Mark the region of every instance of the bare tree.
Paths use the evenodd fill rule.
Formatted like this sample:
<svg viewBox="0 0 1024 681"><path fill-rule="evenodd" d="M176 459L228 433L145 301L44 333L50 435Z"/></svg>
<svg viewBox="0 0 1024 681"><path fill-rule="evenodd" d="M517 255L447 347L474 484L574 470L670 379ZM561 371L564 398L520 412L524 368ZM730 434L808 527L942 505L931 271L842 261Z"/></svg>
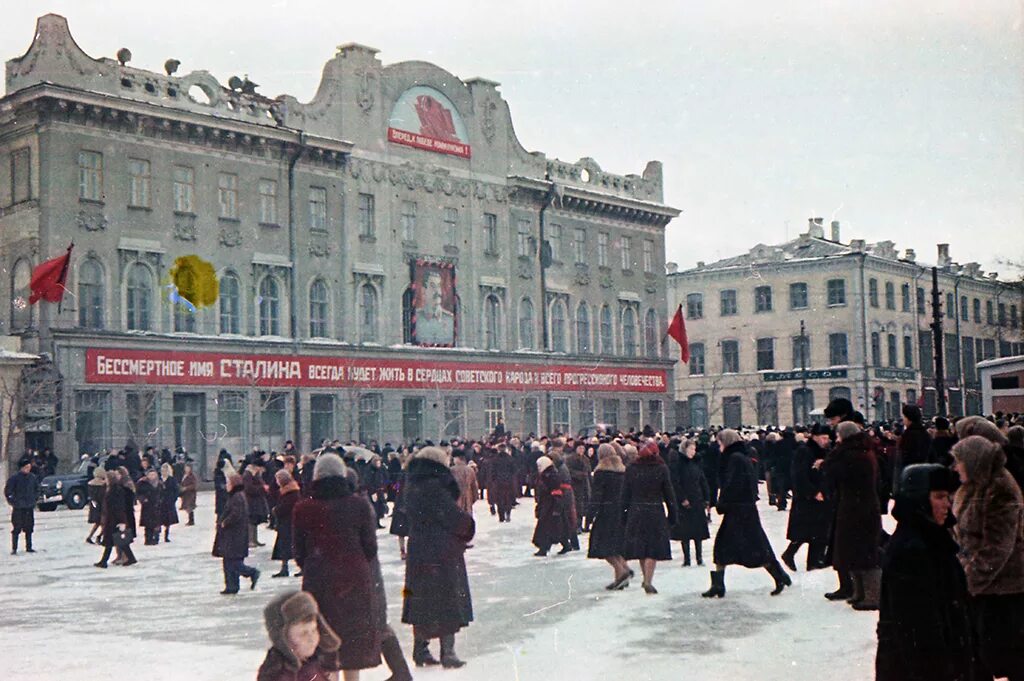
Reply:
<svg viewBox="0 0 1024 681"><path fill-rule="evenodd" d="M7 425L0 454L0 486L6 484L10 462L15 454L11 449L17 435L25 433L30 424L48 420L52 433L57 406L61 397L61 382L60 377L48 362L41 362L34 365L25 367L16 381L9 381L0 376L0 405ZM38 404L54 405L53 415L37 418L29 418L28 406Z"/></svg>

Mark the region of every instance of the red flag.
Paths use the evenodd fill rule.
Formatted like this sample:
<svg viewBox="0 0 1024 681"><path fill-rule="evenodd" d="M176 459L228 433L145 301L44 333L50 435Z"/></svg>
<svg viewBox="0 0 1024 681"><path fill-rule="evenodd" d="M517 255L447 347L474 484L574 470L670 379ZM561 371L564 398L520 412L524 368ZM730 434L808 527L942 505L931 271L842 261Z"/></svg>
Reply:
<svg viewBox="0 0 1024 681"><path fill-rule="evenodd" d="M72 243L65 254L42 263L34 269L30 281L31 294L28 300L31 305L41 299L51 302L61 302L64 292L70 258L73 247Z"/></svg>
<svg viewBox="0 0 1024 681"><path fill-rule="evenodd" d="M667 330L667 336L671 337L680 345L681 351L681 360L685 363L689 362L690 353L681 303L676 312L674 317Z"/></svg>

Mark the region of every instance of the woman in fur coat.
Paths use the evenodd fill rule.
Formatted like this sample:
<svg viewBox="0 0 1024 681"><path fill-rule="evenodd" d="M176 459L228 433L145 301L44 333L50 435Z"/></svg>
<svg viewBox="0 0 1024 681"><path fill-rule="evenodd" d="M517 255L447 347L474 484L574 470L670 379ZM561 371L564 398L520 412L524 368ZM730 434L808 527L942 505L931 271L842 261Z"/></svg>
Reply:
<svg viewBox="0 0 1024 681"><path fill-rule="evenodd" d="M618 590L626 588L630 578L635 574L628 567L622 555L623 537L624 530L620 502L622 487L626 470L620 458L610 444L604 443L598 447L598 464L593 476L587 517L592 521L589 543L588 558L604 559L613 567L614 579L605 589Z"/></svg>
<svg viewBox="0 0 1024 681"><path fill-rule="evenodd" d="M148 468L145 475L136 482L137 496L140 506L139 525L144 528L146 545L154 545L159 543L160 535L160 529L163 523L161 498L162 488L155 468Z"/></svg>
<svg viewBox="0 0 1024 681"><path fill-rule="evenodd" d="M636 559L640 561L643 577L643 589L648 594L658 594L652 582L657 560L671 560L670 527L677 523L677 503L668 468L659 454L659 449L655 440L650 440L640 448L636 461L626 469L620 506L625 526L623 548L623 558L627 561Z"/></svg>
<svg viewBox="0 0 1024 681"><path fill-rule="evenodd" d="M196 501L198 486L198 480L194 472L191 464L185 464L183 474L180 485L180 510L187 512L188 516L187 526L195 526L194 517L194 512L196 508Z"/></svg>
<svg viewBox="0 0 1024 681"><path fill-rule="evenodd" d="M535 513L536 521L532 542L539 550L533 555L540 557L546 556L551 546L556 543L562 546L559 555L572 551L570 535L575 536L575 531L569 521L569 516L566 509L567 499L562 488L562 482L552 459L546 456L541 456L536 463L538 474L535 481L536 499Z"/></svg>
<svg viewBox="0 0 1024 681"><path fill-rule="evenodd" d="M682 453L678 456L676 473L674 479L678 505L678 522L672 527L671 538L681 542L684 558L683 567L691 566L690 542L693 542L695 559L698 566L703 565L702 541L711 537L708 528L707 512L710 502L710 489L701 467L695 460L697 443L693 440L684 441L681 447Z"/></svg>
<svg viewBox="0 0 1024 681"><path fill-rule="evenodd" d="M293 542L293 513L294 507L299 498L300 487L287 470L282 469L276 472L275 479L278 486L278 502L274 507L272 512L275 518L275 526L277 534L272 553L272 559L281 561L281 569L271 577L277 578L289 576L289 562L293 556L292 546Z"/></svg>

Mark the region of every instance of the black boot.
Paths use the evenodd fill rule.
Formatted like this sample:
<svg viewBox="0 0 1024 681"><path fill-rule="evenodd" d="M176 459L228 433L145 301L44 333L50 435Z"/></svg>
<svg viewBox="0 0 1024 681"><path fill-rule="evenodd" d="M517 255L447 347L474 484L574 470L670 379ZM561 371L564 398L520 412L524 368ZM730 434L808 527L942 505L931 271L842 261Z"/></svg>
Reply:
<svg viewBox="0 0 1024 681"><path fill-rule="evenodd" d="M786 549L781 555L781 560L792 573L798 571L795 563L795 554L799 549L800 543L791 541Z"/></svg>
<svg viewBox="0 0 1024 681"><path fill-rule="evenodd" d="M193 526L195 525L194 518L194 512L189 510L188 515L188 519L187 526Z"/></svg>
<svg viewBox="0 0 1024 681"><path fill-rule="evenodd" d="M429 649L429 640L425 639L414 639L413 658L414 663L417 667L428 666L435 666L441 663L433 657Z"/></svg>
<svg viewBox="0 0 1024 681"><path fill-rule="evenodd" d="M282 566L279 572L272 575L272 579L273 578L289 577L289 572L288 561L282 561Z"/></svg>
<svg viewBox="0 0 1024 681"><path fill-rule="evenodd" d="M26 532L25 537L26 548L26 552L31 553L35 552L32 545L32 532Z"/></svg>
<svg viewBox="0 0 1024 681"><path fill-rule="evenodd" d="M825 594L825 598L832 601L844 601L848 598L853 595L852 583L849 576L846 572L838 572L839 586L837 590Z"/></svg>
<svg viewBox="0 0 1024 681"><path fill-rule="evenodd" d="M771 593L772 596L781 594L785 587L793 585L791 579L776 560L765 566L765 568L773 578L775 582L775 588Z"/></svg>
<svg viewBox="0 0 1024 681"><path fill-rule="evenodd" d="M710 572L711 580L711 586L709 590L700 594L705 598L713 598L715 597L724 598L726 592L724 580L724 571L714 570Z"/></svg>
<svg viewBox="0 0 1024 681"><path fill-rule="evenodd" d="M164 542L166 543L170 543L169 536L169 528L165 528L164 535Z"/></svg>
<svg viewBox="0 0 1024 681"><path fill-rule="evenodd" d="M453 669L460 668L466 664L455 656L454 645L455 637L453 633L445 636L441 637L441 663L444 668L449 669Z"/></svg>
<svg viewBox="0 0 1024 681"><path fill-rule="evenodd" d="M861 587L861 592L862 598L852 604L853 609L861 611L873 611L879 609L881 571L878 567L873 569L859 572L859 580Z"/></svg>
<svg viewBox="0 0 1024 681"><path fill-rule="evenodd" d="M852 586L852 593L845 601L855 607L864 599L865 595L864 590L863 573L860 571L853 571L850 575Z"/></svg>
<svg viewBox="0 0 1024 681"><path fill-rule="evenodd" d="M680 543L682 543L682 547L684 558L683 567L689 567L691 564L691 558L690 553L689 540L685 540Z"/></svg>
<svg viewBox="0 0 1024 681"><path fill-rule="evenodd" d="M19 533L15 532L12 532L12 546L11 555L16 555L18 550L18 543Z"/></svg>
<svg viewBox="0 0 1024 681"><path fill-rule="evenodd" d="M386 681L412 681L412 676L396 636L392 635L382 640L381 645L381 652L387 666L391 670L392 674Z"/></svg>
<svg viewBox="0 0 1024 681"><path fill-rule="evenodd" d="M703 566L702 551L702 540L694 540L695 553L696 563L699 566Z"/></svg>

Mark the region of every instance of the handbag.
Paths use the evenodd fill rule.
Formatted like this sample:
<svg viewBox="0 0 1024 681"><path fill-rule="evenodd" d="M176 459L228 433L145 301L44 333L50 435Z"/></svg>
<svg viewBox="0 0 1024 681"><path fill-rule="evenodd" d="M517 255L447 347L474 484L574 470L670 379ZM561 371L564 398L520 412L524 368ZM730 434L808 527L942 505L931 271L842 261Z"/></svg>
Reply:
<svg viewBox="0 0 1024 681"><path fill-rule="evenodd" d="M131 530L127 528L123 530L116 530L113 534L113 543L116 548L125 548L133 541L134 536Z"/></svg>

